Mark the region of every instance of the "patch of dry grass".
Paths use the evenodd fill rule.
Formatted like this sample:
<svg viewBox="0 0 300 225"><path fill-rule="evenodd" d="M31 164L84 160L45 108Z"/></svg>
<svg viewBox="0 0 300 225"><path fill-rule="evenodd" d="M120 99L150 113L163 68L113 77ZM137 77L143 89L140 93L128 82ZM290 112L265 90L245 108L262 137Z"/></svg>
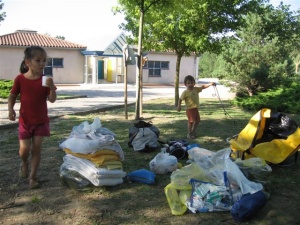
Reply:
<svg viewBox="0 0 300 225"><path fill-rule="evenodd" d="M116 133L118 142L122 147L126 158L123 163L124 171L128 173L141 168L149 169L149 162L159 151L148 153L139 153L128 147L128 131L134 122L134 106L129 106L129 119L125 121L123 108L108 111L78 116L74 115L58 118L51 121L52 136L44 142L41 164L39 174L41 180L42 188L35 190L28 190L26 182L18 180L17 175L19 165L17 131L12 128L2 131L0 140L1 148L0 169L1 173L0 194L0 224L49 224L53 225L69 224L106 225L119 224L145 224L149 225L166 224L178 225L189 224L210 224L214 225L223 224L235 224L229 212L196 214L188 213L182 216L173 216L168 205L164 192L164 188L170 181L170 174L156 176L156 185L150 185L135 183L130 183L125 180L123 184L112 187L96 187L87 189L83 191L78 191L68 187L59 180L59 170L64 152L58 148L59 142L68 137L73 127L85 121L92 122L95 117L99 117L103 126ZM300 197L296 192L300 182L299 164L289 167L275 167L270 178L267 188L271 195L266 205L252 221L243 224L271 225L275 224L300 224L298 208ZM246 112L234 107L227 102L223 102L226 112L225 114L220 102L211 100L201 100L201 123L199 127L198 138L192 142L200 144L204 148L215 151L229 147L226 138L239 133L244 127L255 112ZM186 139L186 117L184 112L178 113L175 109L173 99L159 99L146 102L143 107L143 116L145 121L150 121L161 130L160 140L165 141L172 139ZM294 115L295 120L299 122L299 116ZM186 165L186 160L181 160L182 165ZM13 204L8 208L3 207L9 204Z"/></svg>

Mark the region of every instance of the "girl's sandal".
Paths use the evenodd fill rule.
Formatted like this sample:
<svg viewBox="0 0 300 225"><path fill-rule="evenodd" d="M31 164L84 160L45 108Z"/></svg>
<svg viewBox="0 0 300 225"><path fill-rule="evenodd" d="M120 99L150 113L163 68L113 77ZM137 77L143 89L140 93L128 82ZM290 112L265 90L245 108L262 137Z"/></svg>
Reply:
<svg viewBox="0 0 300 225"><path fill-rule="evenodd" d="M19 177L23 179L24 179L28 178L29 174L28 168L28 164L23 164L23 162L20 166L19 173Z"/></svg>
<svg viewBox="0 0 300 225"><path fill-rule="evenodd" d="M195 139L196 138L194 134L190 134L190 139Z"/></svg>
<svg viewBox="0 0 300 225"><path fill-rule="evenodd" d="M40 185L36 178L29 178L29 188L31 189L35 189L40 187Z"/></svg>
<svg viewBox="0 0 300 225"><path fill-rule="evenodd" d="M189 133L187 136L188 139L195 139L195 137L193 133Z"/></svg>

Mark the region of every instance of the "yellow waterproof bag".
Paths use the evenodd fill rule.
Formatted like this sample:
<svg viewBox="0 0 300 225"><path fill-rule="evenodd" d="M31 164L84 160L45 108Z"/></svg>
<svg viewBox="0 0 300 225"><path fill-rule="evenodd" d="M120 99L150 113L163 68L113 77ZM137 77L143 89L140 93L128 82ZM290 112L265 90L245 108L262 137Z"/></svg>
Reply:
<svg viewBox="0 0 300 225"><path fill-rule="evenodd" d="M300 146L300 130L296 123L286 115L282 113L273 111L271 109L263 108L253 116L245 127L239 134L227 139L230 144L231 150L232 150L231 157L235 159L239 158L244 159L255 157L259 157L270 163L277 164L281 163L294 154L297 161L297 156Z"/></svg>

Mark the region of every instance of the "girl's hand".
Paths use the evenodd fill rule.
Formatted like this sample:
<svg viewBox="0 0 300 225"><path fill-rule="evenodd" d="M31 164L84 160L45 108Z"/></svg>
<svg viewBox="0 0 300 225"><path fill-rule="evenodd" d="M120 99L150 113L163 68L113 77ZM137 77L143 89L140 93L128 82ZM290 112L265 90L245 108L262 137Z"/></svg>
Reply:
<svg viewBox="0 0 300 225"><path fill-rule="evenodd" d="M54 84L53 79L49 77L48 79L47 77L46 84L49 88L50 87L51 90L55 90L56 88Z"/></svg>
<svg viewBox="0 0 300 225"><path fill-rule="evenodd" d="M14 121L15 121L16 117L16 113L15 110L10 110L9 113L9 117L8 115L9 120Z"/></svg>

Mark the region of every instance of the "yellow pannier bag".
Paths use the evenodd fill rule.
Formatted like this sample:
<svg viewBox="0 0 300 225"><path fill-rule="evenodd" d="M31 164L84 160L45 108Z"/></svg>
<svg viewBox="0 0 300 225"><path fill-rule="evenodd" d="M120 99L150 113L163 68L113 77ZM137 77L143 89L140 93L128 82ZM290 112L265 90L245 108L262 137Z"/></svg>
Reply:
<svg viewBox="0 0 300 225"><path fill-rule="evenodd" d="M235 159L239 158L244 159L255 157L259 157L270 163L279 164L283 162L292 155L295 155L295 160L297 159L297 155L300 147L300 130L296 123L284 114L270 110L272 109L263 108L253 116L245 127L239 134L227 139L230 144L231 150L232 150L231 157Z"/></svg>

